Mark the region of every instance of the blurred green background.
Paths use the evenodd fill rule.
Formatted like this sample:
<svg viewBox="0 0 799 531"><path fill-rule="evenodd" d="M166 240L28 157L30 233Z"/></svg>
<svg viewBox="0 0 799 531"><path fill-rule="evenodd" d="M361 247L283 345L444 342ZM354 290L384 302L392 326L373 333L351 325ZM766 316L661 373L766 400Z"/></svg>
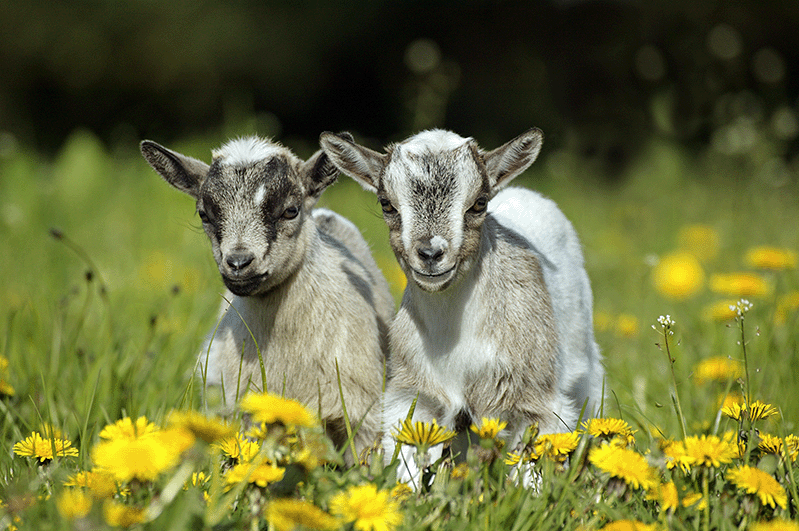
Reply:
<svg viewBox="0 0 799 531"><path fill-rule="evenodd" d="M794 0L690 1L338 1L49 1L0 1L0 315L5 331L0 338L0 353L11 360L9 375L18 408L47 386L52 418L63 418L80 403L75 381L88 397L102 381L107 417L153 407L147 396L161 396L166 411L180 394L163 390L188 377L195 352L213 321L223 288L191 199L164 184L138 154L138 142L145 137L203 160L227 137L253 133L274 137L305 158L318 148L319 132L348 130L374 149L424 128L445 126L491 149L535 125L547 135L540 159L516 183L539 190L556 200L580 233L595 296L597 337L606 358L611 389L624 410L668 418L667 367L651 326L660 314L672 314L682 338L677 365L692 411L714 411L716 391L691 385L695 364L714 355L741 358L735 330L707 315L705 308L731 297L711 288L712 274L756 270L743 259L749 248L766 244L794 252L799 248L799 3ZM750 321L764 332L753 336L757 384L767 401L799 387L796 358L799 277L794 264L776 271L755 271L769 287L757 296ZM398 296L404 280L395 263L375 198L344 177L320 201L358 223ZM688 296L655 288L653 270L672 251L690 249L697 227L711 235L695 254L701 269ZM54 226L67 236L59 242L48 235ZM799 418L796 402L779 403Z"/></svg>

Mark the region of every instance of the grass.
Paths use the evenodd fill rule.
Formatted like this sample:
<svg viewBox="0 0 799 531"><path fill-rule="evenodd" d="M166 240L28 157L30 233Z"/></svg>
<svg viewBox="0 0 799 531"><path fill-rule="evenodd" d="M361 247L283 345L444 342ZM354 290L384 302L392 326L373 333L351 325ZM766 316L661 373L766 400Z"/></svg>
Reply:
<svg viewBox="0 0 799 531"><path fill-rule="evenodd" d="M674 480L681 502L692 493L704 495L709 508L681 507L670 513L619 478L613 478L589 460L598 440L582 435L565 469L553 458L534 461L538 488L522 488L505 480L508 468L492 440L482 442L484 452L473 452L459 473L439 473L429 490L396 498L404 529L499 529L598 528L617 520L637 520L676 529L738 529L772 517L797 518L796 466L753 450L720 467L695 466L686 474L668 468L660 437L683 440L682 424L688 436L722 435L729 430L755 434L751 421L737 422L718 413L724 393L741 391L776 407L780 414L755 423L759 433L783 436L799 433L799 374L796 370L799 309L787 296L799 290L797 269L761 270L746 264L746 250L763 245L799 250L797 179L775 186L762 173L757 155L733 159L707 151L696 154L657 139L619 182L608 184L590 163L564 151L550 150L516 183L533 188L555 199L580 233L594 292L597 336L607 368L605 416L623 419L636 431L634 450L646 455L662 481ZM223 288L190 199L159 180L131 145L109 151L88 133L76 132L52 161L20 149L0 158L0 229L4 252L0 254L0 355L9 361L0 378L15 389L12 395L0 398L0 529L66 529L107 525L97 503L85 519L69 521L55 509L65 477L93 466L91 451L105 425L142 415L164 427L172 409L201 408L198 385L190 377L202 338L213 326ZM244 485L225 495L220 474L202 445L151 483L137 482L126 504L151 510L146 528L265 528L267 524L253 508L264 507L277 491ZM357 485L374 484L378 494L394 488L393 470L378 464L346 470L319 466L303 472L292 462L299 479L280 481L281 489L329 511L334 497ZM399 297L403 279L388 248L387 235L375 198L344 178L326 191L320 204L343 214L358 224ZM740 458L778 477L787 494L786 509L766 507L725 479ZM80 451L77 457L56 458L44 466L13 453L12 447L46 425L55 426ZM688 293L654 287L653 276L659 261L680 249L690 249L702 272ZM709 289L714 274L753 271L768 284L762 296L722 295ZM701 379L700 362L715 358L747 361L740 379ZM709 319L706 308L718 301L744 297L753 302L743 321ZM173 487L197 469L208 473L210 501ZM174 148L206 160L211 143L194 139ZM698 249L689 242L698 224L713 237ZM282 446L289 456L297 444L273 432L271 452ZM668 315L675 321L666 337L657 317Z"/></svg>

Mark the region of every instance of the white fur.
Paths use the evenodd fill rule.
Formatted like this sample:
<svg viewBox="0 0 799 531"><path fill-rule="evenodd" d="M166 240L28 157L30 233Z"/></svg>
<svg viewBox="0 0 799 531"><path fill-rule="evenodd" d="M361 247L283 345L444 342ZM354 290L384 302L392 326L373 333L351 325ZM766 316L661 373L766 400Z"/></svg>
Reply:
<svg viewBox="0 0 799 531"><path fill-rule="evenodd" d="M446 250L449 246L449 245L446 239L438 235L434 235L430 241L431 246L435 248L440 248Z"/></svg>
<svg viewBox="0 0 799 531"><path fill-rule="evenodd" d="M593 336L593 305L590 282L584 267L581 245L571 224L554 202L533 191L520 188L507 188L499 193L489 204L488 209L503 225L511 228L529 240L540 254L546 285L552 299L559 339L562 365L560 384L561 389L571 389L582 376L591 375L582 388L582 395L590 398L586 412L593 415L601 403L603 370L600 353ZM572 424L569 429L577 428Z"/></svg>
<svg viewBox="0 0 799 531"><path fill-rule="evenodd" d="M399 145L402 151L414 155L420 155L432 151L449 151L457 149L467 143L472 138L464 138L457 134L449 131L438 129L433 129L418 133L406 141Z"/></svg>
<svg viewBox="0 0 799 531"><path fill-rule="evenodd" d="M270 158L285 151L285 149L277 144L261 138L253 136L248 136L230 140L219 148L212 151L213 160L219 159L222 164L234 166L245 166L259 162Z"/></svg>
<svg viewBox="0 0 799 531"><path fill-rule="evenodd" d="M253 197L253 202L257 205L261 205L265 199L266 189L265 185L260 185Z"/></svg>

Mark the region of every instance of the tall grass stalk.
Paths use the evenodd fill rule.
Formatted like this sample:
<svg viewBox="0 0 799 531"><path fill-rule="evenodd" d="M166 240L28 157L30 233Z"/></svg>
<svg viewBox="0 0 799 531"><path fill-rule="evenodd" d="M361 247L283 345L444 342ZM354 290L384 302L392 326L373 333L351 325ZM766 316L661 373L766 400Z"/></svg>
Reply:
<svg viewBox="0 0 799 531"><path fill-rule="evenodd" d="M352 442L354 435L349 416L346 406L346 402L339 368L338 359L335 359L337 380L342 408L344 421L348 439L343 450L346 451L347 446L351 452L353 460L353 463L358 464L359 460L357 453Z"/></svg>
<svg viewBox="0 0 799 531"><path fill-rule="evenodd" d="M672 392L671 399L680 424L681 432L684 440L687 436L687 431L685 417L683 413L682 407L677 386L677 379L674 369L675 359L672 355L669 344L669 337L673 335L672 328L675 322L669 315L659 317L658 321L661 327L661 332L663 336L663 349L667 355L672 382ZM653 325L656 331L658 329Z"/></svg>

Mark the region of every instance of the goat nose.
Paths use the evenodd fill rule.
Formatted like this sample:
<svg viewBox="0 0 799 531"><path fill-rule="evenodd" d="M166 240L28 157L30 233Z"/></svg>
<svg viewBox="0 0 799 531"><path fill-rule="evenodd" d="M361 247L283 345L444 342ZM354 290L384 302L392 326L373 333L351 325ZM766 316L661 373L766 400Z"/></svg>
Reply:
<svg viewBox="0 0 799 531"><path fill-rule="evenodd" d="M444 254L444 249L440 247L425 246L417 248L417 254L423 261L427 262L431 262L438 261Z"/></svg>
<svg viewBox="0 0 799 531"><path fill-rule="evenodd" d="M253 254L249 252L231 252L226 258L226 262L232 271L238 272L244 269L253 262L254 258Z"/></svg>

